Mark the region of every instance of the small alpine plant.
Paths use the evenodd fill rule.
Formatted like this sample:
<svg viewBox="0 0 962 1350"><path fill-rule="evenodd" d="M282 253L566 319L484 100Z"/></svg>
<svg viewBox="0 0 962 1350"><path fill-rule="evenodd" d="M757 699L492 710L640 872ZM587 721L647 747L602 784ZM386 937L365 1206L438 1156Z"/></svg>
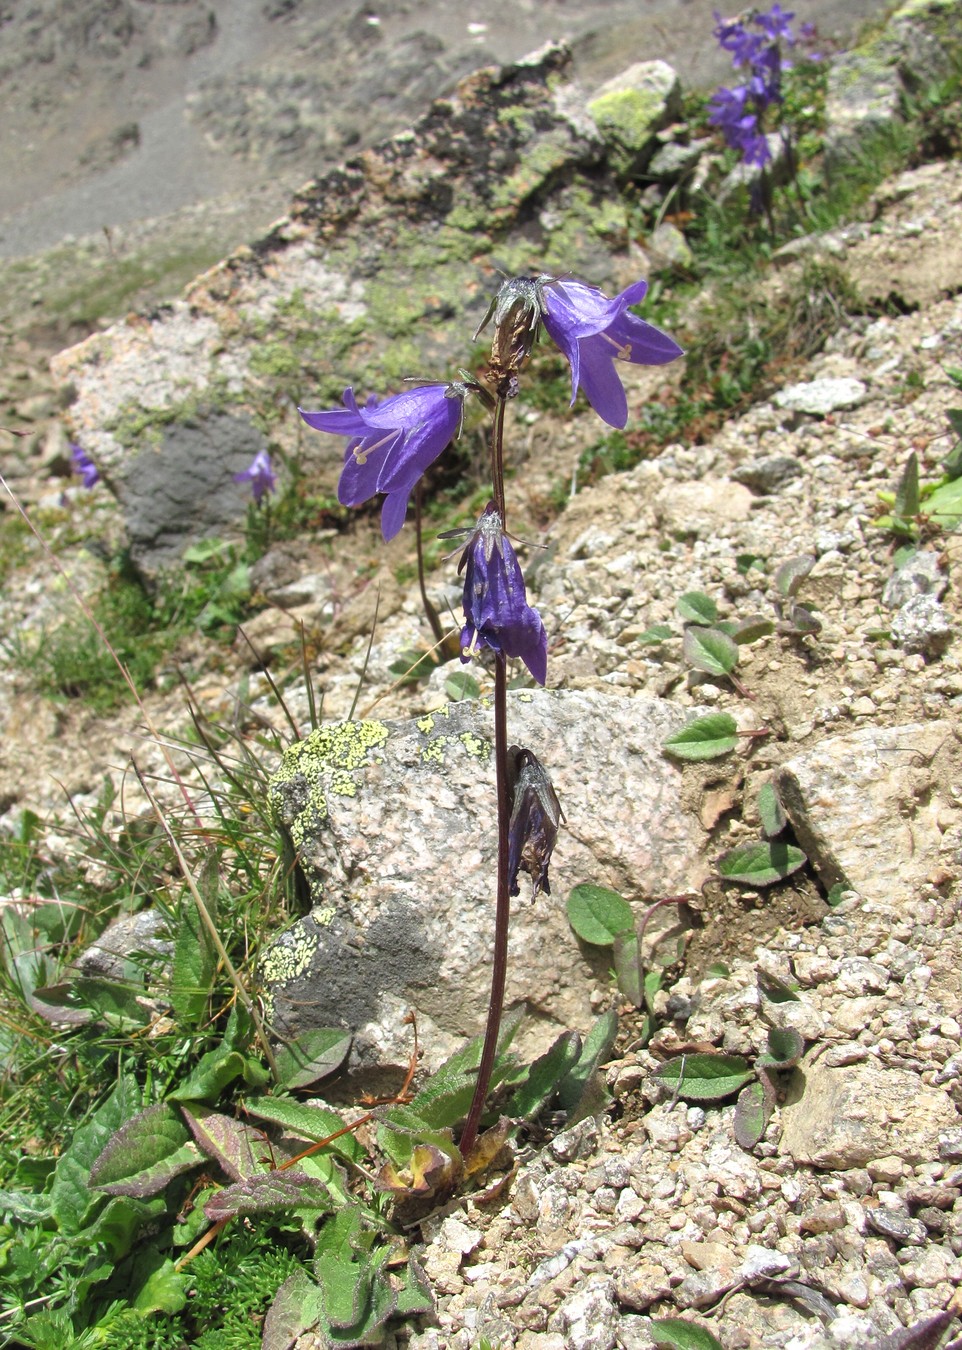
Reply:
<svg viewBox="0 0 962 1350"><path fill-rule="evenodd" d="M84 488L91 489L99 480L100 475L97 466L87 453L78 443L70 443L69 447L73 472L80 477Z"/></svg>
<svg viewBox="0 0 962 1350"><path fill-rule="evenodd" d="M738 151L744 164L759 170L751 196L753 210L768 209L769 186L766 171L773 158L770 138L765 127L773 120L771 111L783 103L782 76L792 65L783 54L783 50L811 40L815 32L811 24L802 24L797 35L792 30L795 13L783 11L778 2L767 12L752 10L735 19L725 20L715 11L716 28L712 32L722 49L730 53L734 68L746 70L746 80L731 87L720 86L710 101L709 123L720 130L728 146ZM779 129L782 150L792 173L794 169L789 129L782 125Z"/></svg>
<svg viewBox="0 0 962 1350"><path fill-rule="evenodd" d="M310 428L347 438L337 496L343 505L356 506L382 495L381 528L385 541L395 538L405 523L409 501L425 472L461 432L465 398L476 398L492 416L490 443L490 502L467 534L458 569L464 579L461 660L467 663L486 647L493 655L495 680L494 708L498 835L498 861L492 982L485 1036L474 1096L459 1144L465 1158L473 1151L495 1059L505 987L511 896L519 894L518 874L524 870L532 879L533 893L550 894L549 863L563 813L547 771L532 749L509 745L507 725L507 662L520 659L536 683L545 685L548 671L548 640L541 614L528 601L523 573L508 532L504 478L504 429L507 404L518 394L522 370L544 329L571 365L572 405L580 388L597 414L612 427L624 427L629 419L627 398L618 373L618 362L658 366L678 358L683 350L670 336L630 312L646 295L647 283L639 280L612 299L584 281L544 274L504 280L474 337L492 322L493 332L489 360L481 376L442 383L421 383L400 393L359 403L352 386L345 389L340 410L298 411Z"/></svg>
<svg viewBox="0 0 962 1350"><path fill-rule="evenodd" d="M259 506L264 496L273 493L276 487L277 475L273 470L269 452L263 448L257 452L248 468L233 475L233 480L239 484L249 483L255 504Z"/></svg>

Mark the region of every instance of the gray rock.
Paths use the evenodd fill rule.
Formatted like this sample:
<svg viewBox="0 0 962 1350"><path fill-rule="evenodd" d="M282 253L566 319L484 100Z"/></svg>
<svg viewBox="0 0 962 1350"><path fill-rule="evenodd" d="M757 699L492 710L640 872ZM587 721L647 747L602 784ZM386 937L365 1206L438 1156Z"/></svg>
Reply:
<svg viewBox="0 0 962 1350"><path fill-rule="evenodd" d="M736 468L732 473L732 479L761 494L769 494L777 491L802 473L802 467L798 460L791 456L777 455L751 461Z"/></svg>
<svg viewBox="0 0 962 1350"><path fill-rule="evenodd" d="M263 957L262 970L272 1021L287 1036L313 1026L347 1025L356 1031L353 1064L402 1063L409 1053L410 1033L402 1018L413 1005L434 1060L480 1029L487 1006L496 865L491 711L476 702L450 705L416 721L353 723L324 727L290 749L270 788L271 809L291 840L313 898L314 910L277 939ZM684 711L661 701L539 690L509 697L509 735L538 752L553 780L568 822L559 839L550 877L556 896L581 880L610 885L629 898L682 891L692 886L698 824L682 803L679 773L658 750L664 736L684 722ZM535 906L521 898L512 918L508 1000L537 998L540 1023L535 1039L542 1050L560 1029L591 1024L590 994L599 979L607 983L609 957L595 953L589 965L571 932L559 900L541 898Z"/></svg>
<svg viewBox="0 0 962 1350"><path fill-rule="evenodd" d="M903 91L902 81L889 55L857 51L842 54L834 59L829 67L826 106L826 156L829 163L840 171L863 150L864 143L873 134L879 134L901 117L900 102Z"/></svg>
<svg viewBox="0 0 962 1350"><path fill-rule="evenodd" d="M71 970L79 975L115 981L130 978L132 968L142 967L145 959L155 962L168 959L173 951L166 918L157 909L148 909L132 915L126 915L112 922L95 942L85 949L74 961Z"/></svg>
<svg viewBox="0 0 962 1350"><path fill-rule="evenodd" d="M165 429L160 443L140 450L115 480L117 495L123 509L133 561L147 572L178 558L189 543L241 525L251 499L249 485L234 483L233 474L246 470L259 450L267 448L264 438L246 418L213 412L199 414Z"/></svg>
<svg viewBox="0 0 962 1350"><path fill-rule="evenodd" d="M607 1276L592 1276L584 1287L567 1298L553 1316L549 1326L561 1328L566 1336L566 1345L572 1350L614 1350L620 1317L612 1278Z"/></svg>
<svg viewBox="0 0 962 1350"><path fill-rule="evenodd" d="M681 109L681 86L676 72L664 61L639 62L601 86L589 102L588 110L609 150L609 158L617 173L629 177L645 168L657 148L655 133L679 116Z"/></svg>
<svg viewBox="0 0 962 1350"><path fill-rule="evenodd" d="M908 652L934 657L942 653L948 645L953 635L952 624L944 607L931 595L917 595L902 606L892 623L891 632L892 639Z"/></svg>
<svg viewBox="0 0 962 1350"><path fill-rule="evenodd" d="M800 1163L822 1168L845 1169L862 1166L876 1158L891 1155L913 1164L936 1156L940 1131L954 1124L957 1118L952 1100L941 1090L922 1085L917 1075L903 1070L883 1068L871 1060L841 1068L826 1067L808 1055L793 1075L783 1110L780 1152Z"/></svg>
<svg viewBox="0 0 962 1350"><path fill-rule="evenodd" d="M824 417L836 411L853 408L863 402L867 396L867 386L860 380L848 377L828 377L789 386L775 394L773 401L778 407L786 410Z"/></svg>
<svg viewBox="0 0 962 1350"><path fill-rule="evenodd" d="M919 550L911 555L888 580L883 591L883 603L890 608L898 609L919 595L931 595L937 600L941 599L947 587L948 581L941 564L941 555L933 550Z"/></svg>
<svg viewBox="0 0 962 1350"><path fill-rule="evenodd" d="M673 181L683 178L694 170L705 152L711 145L710 140L702 139L684 145L671 140L657 150L648 167L648 171L652 176Z"/></svg>
<svg viewBox="0 0 962 1350"><path fill-rule="evenodd" d="M783 764L776 773L776 788L801 844L827 887L844 881L866 899L911 905L929 874L939 866L942 835L937 822L937 808L922 805L946 782L957 781L959 747L950 721L882 728L869 727L846 736L832 738Z"/></svg>
<svg viewBox="0 0 962 1350"><path fill-rule="evenodd" d="M684 268L690 267L694 261L694 256L681 230L669 222L663 222L652 231L647 240L647 248L660 262Z"/></svg>

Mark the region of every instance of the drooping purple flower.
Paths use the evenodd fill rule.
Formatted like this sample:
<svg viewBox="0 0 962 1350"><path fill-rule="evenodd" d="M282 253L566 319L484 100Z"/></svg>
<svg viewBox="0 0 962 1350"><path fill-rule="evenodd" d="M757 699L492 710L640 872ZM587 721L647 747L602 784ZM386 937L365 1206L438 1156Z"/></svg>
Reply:
<svg viewBox="0 0 962 1350"><path fill-rule="evenodd" d="M91 489L99 480L99 472L94 462L78 443L69 443L70 454L73 472L81 477L83 485L86 489Z"/></svg>
<svg viewBox="0 0 962 1350"><path fill-rule="evenodd" d="M610 425L620 428L626 426L628 415L627 399L614 363L618 360L640 365L659 365L668 363L684 353L682 348L663 331L628 312L628 306L641 303L647 291L647 283L639 280L611 300L596 288L574 280L548 278L543 283L544 326L571 366L573 404L579 387L583 389L592 407Z"/></svg>
<svg viewBox="0 0 962 1350"><path fill-rule="evenodd" d="M508 752L511 793L511 813L509 827L508 883L510 896L519 895L518 874L523 870L533 879L532 899L541 891L550 896L548 869L560 824L564 816L549 776L536 756L525 748L510 746Z"/></svg>
<svg viewBox="0 0 962 1350"><path fill-rule="evenodd" d="M350 436L338 488L338 498L342 505L357 506L379 493L386 493L381 520L383 538L388 542L403 526L409 498L417 481L452 441L460 425L464 398L470 386L460 383L421 385L380 401L371 400L361 408L349 386L343 393L344 410L310 412L297 409L306 423L317 431Z"/></svg>
<svg viewBox="0 0 962 1350"><path fill-rule="evenodd" d="M461 637L461 660L466 663L482 646L522 660L537 683L544 685L547 671L547 637L540 615L527 601L523 575L515 553L503 530L501 516L490 502L479 520L462 555L459 571L464 571L463 601L465 621Z"/></svg>
<svg viewBox="0 0 962 1350"><path fill-rule="evenodd" d="M266 494L273 493L276 487L277 477L273 470L269 453L266 448L261 448L256 454L248 468L233 475L233 481L239 484L248 483L255 503L259 505Z"/></svg>
<svg viewBox="0 0 962 1350"><path fill-rule="evenodd" d="M767 13L760 13L756 15L755 21L763 30L770 41L776 42L781 39L786 41L789 45L794 45L796 40L791 29L791 22L795 16L795 12L784 12L777 0Z"/></svg>

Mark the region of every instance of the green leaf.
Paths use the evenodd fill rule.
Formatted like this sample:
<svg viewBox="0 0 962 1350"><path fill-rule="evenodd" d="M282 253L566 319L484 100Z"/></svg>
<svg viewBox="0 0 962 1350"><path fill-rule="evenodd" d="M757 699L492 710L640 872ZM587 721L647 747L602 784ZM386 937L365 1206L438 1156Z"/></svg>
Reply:
<svg viewBox="0 0 962 1350"><path fill-rule="evenodd" d="M533 1120L554 1096L560 1085L578 1064L582 1049L581 1038L575 1031L563 1032L548 1050L531 1064L527 1079L515 1092L507 1107L507 1115L516 1120Z"/></svg>
<svg viewBox="0 0 962 1350"><path fill-rule="evenodd" d="M344 1129L344 1121L333 1111L324 1107L304 1104L282 1097L255 1097L245 1101L245 1109L251 1115L280 1126L297 1137L313 1142L318 1142ZM347 1133L332 1141L329 1146L331 1150L353 1161L361 1161L365 1155L365 1151L353 1133Z"/></svg>
<svg viewBox="0 0 962 1350"><path fill-rule="evenodd" d="M717 605L710 597L700 592L687 592L680 596L676 603L677 612L686 621L701 625L712 625L718 617Z"/></svg>
<svg viewBox="0 0 962 1350"><path fill-rule="evenodd" d="M781 564L776 571L774 578L774 586L778 595L784 598L789 598L795 595L800 587L802 582L811 572L815 565L816 560L814 556L806 554L794 557Z"/></svg>
<svg viewBox="0 0 962 1350"><path fill-rule="evenodd" d="M895 493L894 515L903 518L912 518L918 515L920 508L919 463L917 452L911 451L907 459Z"/></svg>
<svg viewBox="0 0 962 1350"><path fill-rule="evenodd" d="M736 668L739 658L739 649L733 639L716 628L690 626L685 629L683 640L683 657L696 669L715 676L727 676Z"/></svg>
<svg viewBox="0 0 962 1350"><path fill-rule="evenodd" d="M756 976L758 986L765 998L774 1003L801 1002L794 987L775 976L759 970Z"/></svg>
<svg viewBox="0 0 962 1350"><path fill-rule="evenodd" d="M736 1141L743 1149L750 1150L758 1143L765 1133L771 1114L768 1097L761 1083L757 1080L747 1084L742 1090L737 1099L733 1123L733 1130Z"/></svg>
<svg viewBox="0 0 962 1350"><path fill-rule="evenodd" d="M386 1245L375 1245L376 1235L363 1229L356 1207L342 1210L323 1226L318 1239L314 1267L322 1293L320 1322L327 1339L332 1345L357 1346L377 1344L382 1338L378 1331L397 1308L398 1296L388 1277L386 1267L392 1249Z"/></svg>
<svg viewBox="0 0 962 1350"><path fill-rule="evenodd" d="M779 1071L790 1069L798 1063L804 1051L804 1040L796 1029L788 1027L782 1028L770 1028L768 1035L768 1051L759 1057L758 1063Z"/></svg>
<svg viewBox="0 0 962 1350"><path fill-rule="evenodd" d="M949 379L957 388L962 389L962 369L953 367L945 367L944 372Z"/></svg>
<svg viewBox="0 0 962 1350"><path fill-rule="evenodd" d="M700 1101L720 1100L737 1092L755 1076L744 1057L703 1053L679 1056L666 1061L657 1068L654 1076L661 1082L676 1089L679 1096L687 1100Z"/></svg>
<svg viewBox="0 0 962 1350"><path fill-rule="evenodd" d="M754 569L764 572L765 559L762 555L758 555L751 553L743 553L736 555L736 567L739 574L744 576Z"/></svg>
<svg viewBox="0 0 962 1350"><path fill-rule="evenodd" d="M702 1327L679 1318L663 1318L650 1321L656 1347L669 1347L669 1350L722 1350L721 1344L709 1331Z"/></svg>
<svg viewBox="0 0 962 1350"><path fill-rule="evenodd" d="M776 839L737 846L723 854L717 865L717 872L723 879L756 887L766 887L777 883L801 868L807 861L806 855L798 848Z"/></svg>
<svg viewBox="0 0 962 1350"><path fill-rule="evenodd" d="M939 485L928 497L924 508L929 519L948 531L959 526L962 516L962 476Z"/></svg>
<svg viewBox="0 0 962 1350"><path fill-rule="evenodd" d="M648 626L637 638L637 642L642 645L654 645L670 639L674 636L673 630L668 625L660 623Z"/></svg>
<svg viewBox="0 0 962 1350"><path fill-rule="evenodd" d="M600 946L612 945L617 935L634 929L634 916L630 905L621 896L609 889L583 882L572 889L567 900L567 918L576 935L586 942Z"/></svg>
<svg viewBox="0 0 962 1350"><path fill-rule="evenodd" d="M166 1103L158 1103L147 1108L122 1126L110 1139L90 1170L89 1185L113 1195L145 1198L161 1190L176 1176L202 1162L203 1156L191 1139L183 1122Z"/></svg>
<svg viewBox="0 0 962 1350"><path fill-rule="evenodd" d="M452 672L446 679L444 686L447 696L454 701L478 699L480 695L480 686L477 680L466 670Z"/></svg>
<svg viewBox="0 0 962 1350"><path fill-rule="evenodd" d="M395 1315L399 1317L409 1317L432 1311L434 1307L434 1300L430 1284L424 1271L415 1257L411 1255L406 1266L400 1272L395 1271L395 1277L400 1280L400 1286L397 1291L397 1301Z"/></svg>
<svg viewBox="0 0 962 1350"><path fill-rule="evenodd" d="M302 1268L297 1268L278 1289L264 1322L262 1334L261 1350L290 1350L301 1336L316 1325L321 1315L322 1292Z"/></svg>
<svg viewBox="0 0 962 1350"><path fill-rule="evenodd" d="M841 903L844 896L851 888L847 882L837 882L830 888L826 897L826 903L830 906L834 907Z"/></svg>
<svg viewBox="0 0 962 1350"><path fill-rule="evenodd" d="M609 1060L619 1029L619 1020L616 1012L612 1008L596 1020L586 1038L577 1062L559 1086L558 1094L561 1105L568 1113L568 1125L583 1119L582 1108L595 1080L599 1078L599 1069Z"/></svg>
<svg viewBox="0 0 962 1350"><path fill-rule="evenodd" d="M257 1174L264 1169L258 1159L266 1147L258 1132L242 1122L216 1112L182 1106L181 1111L196 1142L206 1155L215 1162L235 1181L240 1181Z"/></svg>
<svg viewBox="0 0 962 1350"><path fill-rule="evenodd" d="M206 1016L209 996L217 961L217 954L209 932L192 897L185 892L179 913L171 971L171 999L176 1021L195 1028ZM206 853L198 881L198 889L212 919L216 923L219 872L216 852L212 849Z"/></svg>
<svg viewBox="0 0 962 1350"><path fill-rule="evenodd" d="M613 962L619 991L637 1007L642 1005L644 997L639 960L639 948L635 930L616 935L613 947Z"/></svg>
<svg viewBox="0 0 962 1350"><path fill-rule="evenodd" d="M83 1221L92 1206L103 1204L103 1197L89 1189L89 1171L116 1130L141 1108L141 1091L132 1076L124 1075L119 1081L113 1093L94 1113L89 1122L76 1131L70 1144L58 1161L50 1192L51 1206L60 1231L69 1234L79 1232Z"/></svg>
<svg viewBox="0 0 962 1350"><path fill-rule="evenodd" d="M202 1056L186 1079L174 1090L168 1093L169 1100L177 1102L192 1102L215 1101L229 1084L241 1077L251 1086L264 1087L270 1077L258 1061L235 1050L231 1050L223 1043Z"/></svg>
<svg viewBox="0 0 962 1350"><path fill-rule="evenodd" d="M662 743L662 749L672 757L688 761L702 761L717 758L732 751L738 743L737 726L734 718L729 713L713 713L695 719L680 730L673 733Z"/></svg>
<svg viewBox="0 0 962 1350"><path fill-rule="evenodd" d="M477 1081L475 1075L466 1074L432 1079L416 1095L409 1104L409 1109L431 1130L452 1127L467 1114Z"/></svg>
<svg viewBox="0 0 962 1350"><path fill-rule="evenodd" d="M962 440L959 440L940 462L946 476L951 480L959 478L962 473ZM957 417L962 427L962 410L955 410L949 413L949 417ZM962 435L962 431L952 423L957 434Z"/></svg>
<svg viewBox="0 0 962 1350"><path fill-rule="evenodd" d="M328 1187L316 1177L292 1170L263 1173L227 1187L215 1193L204 1206L204 1212L211 1223L230 1217L289 1209L300 1209L326 1211L332 1210L334 1202Z"/></svg>
<svg viewBox="0 0 962 1350"><path fill-rule="evenodd" d="M769 782L762 785L759 792L757 801L763 835L770 839L780 834L787 827L787 818L773 785Z"/></svg>
<svg viewBox="0 0 962 1350"><path fill-rule="evenodd" d="M125 985L104 979L89 977L75 980L74 988L80 1002L94 1013L96 1019L114 1031L123 1032L135 1031L145 1026L150 1019L150 1013L138 1000L138 989L133 985Z"/></svg>
<svg viewBox="0 0 962 1350"><path fill-rule="evenodd" d="M274 1053L279 1073L280 1086L289 1090L310 1086L318 1080L335 1072L342 1066L350 1050L352 1042L352 1035L339 1028L315 1028L304 1032L294 1041L280 1045Z"/></svg>
<svg viewBox="0 0 962 1350"><path fill-rule="evenodd" d="M772 619L763 615L752 615L735 624L730 635L738 646L751 644L775 632L775 625Z"/></svg>
<svg viewBox="0 0 962 1350"><path fill-rule="evenodd" d="M185 1306L191 1275L187 1272L177 1272L171 1259L165 1259L160 1266L151 1273L141 1287L131 1306L144 1316L159 1312L169 1315L176 1314Z"/></svg>
<svg viewBox="0 0 962 1350"><path fill-rule="evenodd" d="M483 1044L483 1035L479 1035L466 1042L464 1046L449 1057L434 1075L435 1079L457 1076L475 1070L479 1067ZM526 1008L522 1005L507 1010L503 1016L499 1033L496 1064L504 1058L524 1018Z"/></svg>

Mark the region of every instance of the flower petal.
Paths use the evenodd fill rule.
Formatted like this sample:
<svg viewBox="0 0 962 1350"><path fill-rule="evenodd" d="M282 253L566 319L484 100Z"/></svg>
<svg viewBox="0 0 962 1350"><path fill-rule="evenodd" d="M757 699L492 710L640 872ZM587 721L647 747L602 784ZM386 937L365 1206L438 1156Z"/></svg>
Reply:
<svg viewBox="0 0 962 1350"><path fill-rule="evenodd" d="M593 409L606 422L613 427L622 428L626 425L628 416L627 398L614 362L617 350L605 334L581 340L581 353L580 384Z"/></svg>

